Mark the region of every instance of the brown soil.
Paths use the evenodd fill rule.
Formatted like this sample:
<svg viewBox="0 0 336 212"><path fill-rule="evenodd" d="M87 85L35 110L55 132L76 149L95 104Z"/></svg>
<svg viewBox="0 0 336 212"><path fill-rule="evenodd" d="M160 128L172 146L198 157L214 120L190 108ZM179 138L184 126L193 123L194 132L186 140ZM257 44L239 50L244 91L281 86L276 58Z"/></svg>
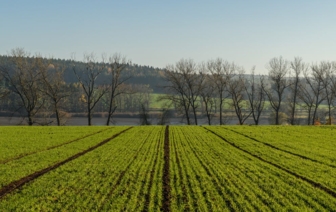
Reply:
<svg viewBox="0 0 336 212"><path fill-rule="evenodd" d="M170 177L169 173L170 163L169 165L170 160L170 156L169 139L169 127L167 124L165 132L164 149L164 159L163 176L162 180L163 186L163 192L162 207L162 211L168 212L171 211L170 204L171 192L170 194L171 189L170 184Z"/></svg>

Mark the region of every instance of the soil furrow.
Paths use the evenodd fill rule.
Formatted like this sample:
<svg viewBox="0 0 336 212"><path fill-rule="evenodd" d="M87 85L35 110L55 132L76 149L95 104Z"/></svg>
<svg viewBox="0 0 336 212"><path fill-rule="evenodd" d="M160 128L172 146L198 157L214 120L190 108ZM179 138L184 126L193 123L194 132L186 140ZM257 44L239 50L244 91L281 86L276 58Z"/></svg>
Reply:
<svg viewBox="0 0 336 212"><path fill-rule="evenodd" d="M268 143L266 143L255 138L249 136L245 134L238 132L234 130L225 128L227 130L229 130L235 133L243 136L247 138L262 144L277 150L293 155L301 158L304 159L321 164L334 168L336 168L336 166L331 164L328 164L318 160L310 158L306 156L291 152L292 151L285 150Z"/></svg>
<svg viewBox="0 0 336 212"><path fill-rule="evenodd" d="M84 136L77 138L73 140L68 141L64 143L59 144L54 146L48 147L48 148L36 151L27 153L11 158L1 161L0 160L0 164L5 164L15 160L17 160L27 156L35 154L46 151L50 150L66 145L83 139L100 133L107 130L112 129L110 128L106 128L108 129L101 130Z"/></svg>
<svg viewBox="0 0 336 212"><path fill-rule="evenodd" d="M90 152L103 145L127 131L133 127L130 127L116 134L111 137L104 140L96 145L91 147L88 149L74 155L64 160L46 168L39 171L33 173L16 181L11 182L11 183L6 186L2 187L0 190L0 199L4 197L6 195L12 192L17 189L21 188L21 187L29 182L34 180L39 177L73 160L89 152Z"/></svg>
<svg viewBox="0 0 336 212"><path fill-rule="evenodd" d="M169 176L170 169L169 171L170 165L170 156L169 137L169 127L167 124L165 131L164 150L164 160L163 175L162 180L163 186L162 193L163 191L162 207L162 211L168 212L171 211L170 206L170 201L171 193L170 195L171 190L170 183L170 174Z"/></svg>
<svg viewBox="0 0 336 212"><path fill-rule="evenodd" d="M253 157L258 159L279 169L299 179L308 183L314 187L315 187L327 193L333 197L336 198L336 192L333 190L325 186L320 183L314 181L304 176L298 174L279 165L272 162L266 160L261 157L250 152L238 146L232 142L229 141L220 135L213 131L204 127L204 129L205 129L217 136L230 145L241 151L246 153L252 156Z"/></svg>

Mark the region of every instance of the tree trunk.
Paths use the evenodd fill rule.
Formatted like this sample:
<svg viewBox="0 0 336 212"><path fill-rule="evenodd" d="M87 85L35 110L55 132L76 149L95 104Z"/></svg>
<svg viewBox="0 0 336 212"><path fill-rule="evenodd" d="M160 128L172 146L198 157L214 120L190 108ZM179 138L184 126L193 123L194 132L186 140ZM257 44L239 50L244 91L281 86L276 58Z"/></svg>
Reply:
<svg viewBox="0 0 336 212"><path fill-rule="evenodd" d="M328 119L329 119L327 124L331 125L332 124L331 121L331 104L328 104Z"/></svg>
<svg viewBox="0 0 336 212"><path fill-rule="evenodd" d="M195 125L198 125L196 111L196 110L193 106L193 111L194 115Z"/></svg>
<svg viewBox="0 0 336 212"><path fill-rule="evenodd" d="M279 125L279 110L276 110L276 120L275 124L278 125Z"/></svg>
<svg viewBox="0 0 336 212"><path fill-rule="evenodd" d="M187 121L187 125L191 125L190 124L189 112L186 106L184 106L185 110L186 117Z"/></svg>
<svg viewBox="0 0 336 212"><path fill-rule="evenodd" d="M253 119L255 123L255 125L258 125L259 123L259 115L257 116L255 115L255 110L253 110L254 112L252 113Z"/></svg>
<svg viewBox="0 0 336 212"><path fill-rule="evenodd" d="M290 124L293 125L294 125L295 112L296 104L296 92L294 95L293 101L293 105L291 113L291 120Z"/></svg>
<svg viewBox="0 0 336 212"><path fill-rule="evenodd" d="M107 119L106 126L109 126L111 117L111 113L109 111Z"/></svg>
<svg viewBox="0 0 336 212"><path fill-rule="evenodd" d="M88 126L91 126L92 124L91 119L92 121L92 117L90 104L89 101L87 105L88 109Z"/></svg>
<svg viewBox="0 0 336 212"><path fill-rule="evenodd" d="M310 125L311 121L311 106L308 110L308 117L307 124Z"/></svg>
<svg viewBox="0 0 336 212"><path fill-rule="evenodd" d="M60 126L61 125L60 120L59 112L57 108L55 112L56 114L57 125Z"/></svg>
<svg viewBox="0 0 336 212"><path fill-rule="evenodd" d="M211 125L211 114L210 116L208 105L206 101L205 105L205 109L208 121L208 124Z"/></svg>
<svg viewBox="0 0 336 212"><path fill-rule="evenodd" d="M109 126L111 118L112 118L112 114L114 113L115 109L114 107L113 109L113 105L115 96L115 89L113 89L111 93L111 95L109 105L108 115L106 125Z"/></svg>
<svg viewBox="0 0 336 212"><path fill-rule="evenodd" d="M90 111L88 114L88 126L91 126L92 124L91 119L92 121L92 117Z"/></svg>
<svg viewBox="0 0 336 212"><path fill-rule="evenodd" d="M32 116L30 112L28 112L28 125L30 126L34 125L33 124Z"/></svg>
<svg viewBox="0 0 336 212"><path fill-rule="evenodd" d="M222 111L223 99L221 95L220 97L220 101L219 112L220 118L219 116L220 125L222 125L223 124L222 119Z"/></svg>
<svg viewBox="0 0 336 212"><path fill-rule="evenodd" d="M188 112L186 113L187 125L190 125L190 120Z"/></svg>
<svg viewBox="0 0 336 212"><path fill-rule="evenodd" d="M109 126L111 117L112 115L112 106L113 102L112 97L110 101L108 115L106 125Z"/></svg>
<svg viewBox="0 0 336 212"><path fill-rule="evenodd" d="M312 125L316 124L315 123L316 116L317 112L317 107L318 109L317 105L314 110L313 117L311 121L312 121Z"/></svg>
<svg viewBox="0 0 336 212"><path fill-rule="evenodd" d="M60 116L58 108L57 101L56 99L53 99L55 112L57 124L57 126L60 126L61 125Z"/></svg>
<svg viewBox="0 0 336 212"><path fill-rule="evenodd" d="M244 124L244 121L243 118L241 114L239 115L239 125L243 125ZM240 112L241 113L241 112Z"/></svg>

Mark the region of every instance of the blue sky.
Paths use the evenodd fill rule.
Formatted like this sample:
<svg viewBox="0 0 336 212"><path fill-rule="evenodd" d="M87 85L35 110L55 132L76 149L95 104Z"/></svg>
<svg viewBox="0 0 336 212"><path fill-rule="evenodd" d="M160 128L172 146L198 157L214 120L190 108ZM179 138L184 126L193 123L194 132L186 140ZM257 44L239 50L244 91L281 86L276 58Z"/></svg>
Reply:
<svg viewBox="0 0 336 212"><path fill-rule="evenodd" d="M76 53L76 59L81 60L85 52L94 52L99 57L102 53L111 54L117 52L125 55L135 63L162 68L183 58L200 62L219 57L245 67L247 73L254 64L258 73L267 73L265 66L271 58L281 56L291 61L296 56L300 56L307 62L318 62L322 60L336 60L336 11L336 1L265 1L174 1L65 1L61 0L55 1L48 0L40 1L8 1L0 0L0 54L7 54L12 48L21 47L32 53L40 53L45 56L50 57L69 59L72 53Z"/></svg>

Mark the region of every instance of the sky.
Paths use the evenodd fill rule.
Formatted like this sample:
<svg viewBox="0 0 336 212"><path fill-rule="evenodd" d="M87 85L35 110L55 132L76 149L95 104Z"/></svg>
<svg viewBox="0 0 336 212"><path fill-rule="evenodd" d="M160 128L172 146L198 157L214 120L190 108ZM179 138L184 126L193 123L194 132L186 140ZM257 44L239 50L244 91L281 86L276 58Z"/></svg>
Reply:
<svg viewBox="0 0 336 212"><path fill-rule="evenodd" d="M146 1L122 1L52 0L29 1L25 0L0 0L0 55L7 55L11 49L20 47L33 54L39 53L44 56L65 59L70 59L72 55L76 54L76 60L82 60L84 53L95 53L99 59L103 53L110 55L117 53L124 55L134 63L162 68L170 64L174 64L181 59L192 59L197 63L219 58L233 62L244 67L247 73L255 65L257 73L266 74L268 61L272 58L281 56L288 60L292 60L296 57L302 57L305 62L316 63L325 60L331 61L336 59L336 1L290 0L275 1L270 0L200 1L196 0Z"/></svg>

